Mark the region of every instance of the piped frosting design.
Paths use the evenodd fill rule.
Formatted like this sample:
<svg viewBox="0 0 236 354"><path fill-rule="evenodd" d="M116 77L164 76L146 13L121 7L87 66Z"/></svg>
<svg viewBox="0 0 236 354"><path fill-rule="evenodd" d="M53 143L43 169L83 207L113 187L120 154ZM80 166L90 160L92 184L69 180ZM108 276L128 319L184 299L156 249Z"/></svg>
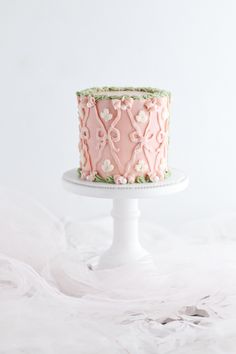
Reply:
<svg viewBox="0 0 236 354"><path fill-rule="evenodd" d="M167 91L151 89L146 88L142 89L138 88L109 88L105 88L84 90L77 94L79 111L80 135L79 149L80 151L80 165L79 172L80 178L90 181L123 184L129 183L156 182L165 178L168 170L167 164L168 134L170 110L170 95Z"/></svg>
<svg viewBox="0 0 236 354"><path fill-rule="evenodd" d="M93 88L82 90L77 92L77 96L81 97L86 96L91 96L95 98L95 100L99 100L109 98L109 99L118 98L124 98L122 97L128 98L130 97L134 99L160 98L166 96L170 97L170 92L167 91L154 88L144 87L140 87L136 88L132 87L93 87Z"/></svg>

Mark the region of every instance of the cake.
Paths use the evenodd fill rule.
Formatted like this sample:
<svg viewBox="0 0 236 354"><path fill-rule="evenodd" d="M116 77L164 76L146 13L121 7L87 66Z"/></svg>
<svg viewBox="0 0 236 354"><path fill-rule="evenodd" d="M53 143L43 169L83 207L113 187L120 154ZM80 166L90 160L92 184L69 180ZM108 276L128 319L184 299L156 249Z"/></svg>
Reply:
<svg viewBox="0 0 236 354"><path fill-rule="evenodd" d="M165 179L170 173L167 162L168 154L168 142L170 107L170 93L166 91L152 88L136 88L128 87L122 88L110 87L88 89L77 92L80 136L79 142L80 164L78 171L79 178L92 182L114 183L117 184L158 182Z"/></svg>

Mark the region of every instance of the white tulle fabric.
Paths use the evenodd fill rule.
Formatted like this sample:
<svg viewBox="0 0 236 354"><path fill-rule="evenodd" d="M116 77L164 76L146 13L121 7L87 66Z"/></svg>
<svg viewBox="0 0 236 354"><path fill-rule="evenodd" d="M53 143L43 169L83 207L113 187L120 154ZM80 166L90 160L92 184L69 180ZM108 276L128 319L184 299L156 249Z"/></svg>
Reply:
<svg viewBox="0 0 236 354"><path fill-rule="evenodd" d="M192 223L183 227L172 234L152 224L141 224L141 243L153 254L154 264L148 258L142 262L109 270L93 270L96 258L110 244L111 220L96 220L86 223L60 221L35 202L23 196L1 189L0 195L0 354L101 354L150 354L174 353L179 354L199 353L210 354L235 354L236 350L236 214L219 219Z"/></svg>

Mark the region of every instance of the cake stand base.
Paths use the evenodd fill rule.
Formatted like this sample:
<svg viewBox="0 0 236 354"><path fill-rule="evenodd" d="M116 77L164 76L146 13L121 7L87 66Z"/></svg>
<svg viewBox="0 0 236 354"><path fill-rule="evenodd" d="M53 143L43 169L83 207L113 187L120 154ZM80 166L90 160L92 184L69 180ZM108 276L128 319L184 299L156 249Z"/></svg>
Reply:
<svg viewBox="0 0 236 354"><path fill-rule="evenodd" d="M123 185L115 185L83 181L78 178L76 169L66 172L63 176L63 186L69 191L80 196L113 199L113 205L112 214L113 220L113 237L111 246L104 254L86 258L81 257L79 251L66 252L59 255L50 263L48 276L51 281L56 282L58 288L67 295L79 297L86 295L101 294L109 294L114 297L115 291L115 287L126 290L131 294L133 290L136 296L138 296L138 291L135 287L136 282L132 283L132 279L139 279L139 283L145 288L156 286L156 282L152 280L157 271L151 256L141 245L139 241L138 222L140 214L138 206L138 200L146 198L157 198L162 195L172 194L184 190L188 184L188 179L183 172L173 169L171 171L171 176L165 180L158 183L150 183ZM127 285L127 274L130 280Z"/></svg>
<svg viewBox="0 0 236 354"><path fill-rule="evenodd" d="M157 183L150 183L123 185L117 185L102 183L98 183L83 181L78 178L76 168L66 172L63 176L63 184L66 190L79 195L91 197L113 199L113 208L111 214L113 218L113 239L111 247L101 256L96 267L98 269L104 269L116 267L137 261L150 255L139 243L138 230L138 220L140 213L138 206L138 199L149 198L156 198L160 196L179 192L185 189L188 184L188 179L185 174L178 170L174 169L171 170L171 176L165 180Z"/></svg>
<svg viewBox="0 0 236 354"><path fill-rule="evenodd" d="M140 213L138 206L138 199L113 199L113 208L111 214L113 218L113 241L111 247L101 256L99 261L98 268L107 268L114 267L131 262L138 260L148 255L147 251L142 248L139 242L138 233L138 220Z"/></svg>

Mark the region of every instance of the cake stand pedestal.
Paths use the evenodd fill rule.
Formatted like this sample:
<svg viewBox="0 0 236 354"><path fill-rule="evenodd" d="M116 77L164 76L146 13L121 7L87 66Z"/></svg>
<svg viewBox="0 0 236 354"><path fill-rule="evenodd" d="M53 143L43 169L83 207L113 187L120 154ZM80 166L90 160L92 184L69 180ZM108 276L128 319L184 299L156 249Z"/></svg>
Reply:
<svg viewBox="0 0 236 354"><path fill-rule="evenodd" d="M138 199L142 199L157 198L162 195L166 195L182 191L188 186L188 178L184 173L176 169L171 169L171 176L165 180L157 183L130 184L122 185L118 185L102 183L98 183L83 181L78 178L77 170L73 169L64 173L63 178L63 187L67 190L77 195L98 198L113 199L113 205L112 214L113 220L113 241L111 247L101 256L96 269L107 269L116 267L144 259L149 256L148 252L142 248L139 242L138 231L138 220L140 213L138 206Z"/></svg>

